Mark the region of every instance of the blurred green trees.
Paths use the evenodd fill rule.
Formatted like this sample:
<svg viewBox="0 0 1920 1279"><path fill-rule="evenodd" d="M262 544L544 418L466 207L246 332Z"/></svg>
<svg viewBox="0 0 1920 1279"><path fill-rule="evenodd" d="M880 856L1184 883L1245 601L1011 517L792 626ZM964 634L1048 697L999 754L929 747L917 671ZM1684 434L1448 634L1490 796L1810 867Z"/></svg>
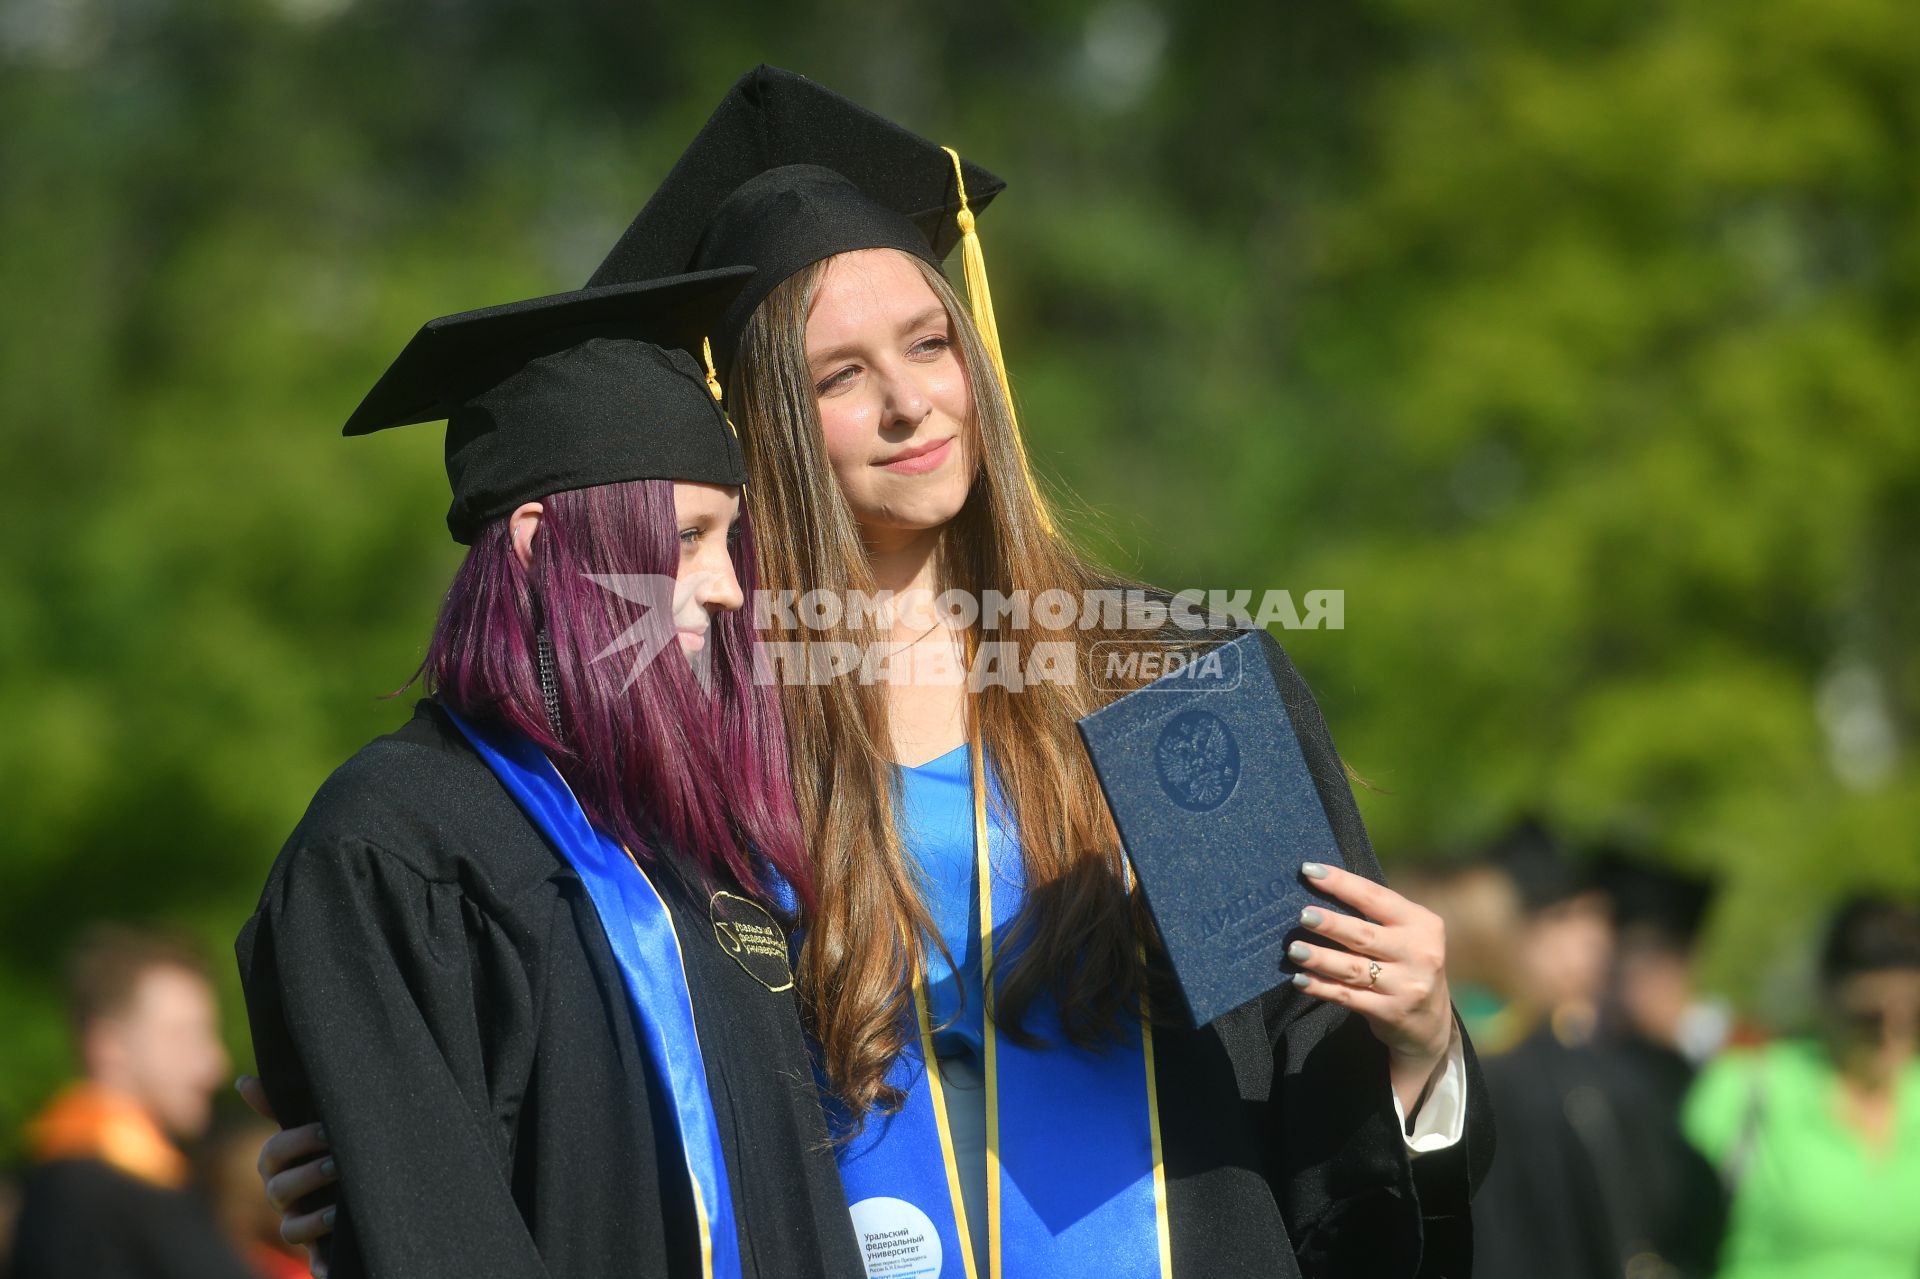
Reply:
<svg viewBox="0 0 1920 1279"><path fill-rule="evenodd" d="M1364 803L1388 859L1478 838L1528 806L1589 829L1637 826L1731 885L1714 933L1717 972L1744 994L1833 893L1854 882L1920 884L1920 649L1920 10L1896 0L1751 0L1683 6L1597 3L1157 6L1138 0L888 11L843 3L740 5L723 22L699 9L489 0L15 0L0 11L0 424L10 479L0 571L0 1020L0 1132L10 1133L66 1067L54 975L66 939L92 916L172 919L225 950L285 833L326 771L405 712L380 696L409 678L451 566L437 429L342 442L337 425L417 323L434 314L579 284L733 76L760 59L794 67L952 143L1013 183L981 225L1030 447L1091 512L1084 535L1123 565L1172 587L1345 589L1346 630L1287 636L1352 763L1380 787Z"/></svg>

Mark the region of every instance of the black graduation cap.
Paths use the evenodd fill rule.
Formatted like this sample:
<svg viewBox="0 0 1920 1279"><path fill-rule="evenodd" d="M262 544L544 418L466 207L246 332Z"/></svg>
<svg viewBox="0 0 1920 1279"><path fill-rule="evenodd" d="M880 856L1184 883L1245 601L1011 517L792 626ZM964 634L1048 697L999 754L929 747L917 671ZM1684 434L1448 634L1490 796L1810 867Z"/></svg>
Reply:
<svg viewBox="0 0 1920 1279"><path fill-rule="evenodd" d="M1486 862L1505 874L1517 889L1524 911L1530 916L1598 890L1591 867L1551 825L1537 815L1525 815L1493 842L1486 855Z"/></svg>
<svg viewBox="0 0 1920 1279"><path fill-rule="evenodd" d="M1676 949L1688 949L1699 933L1716 889L1715 881L1656 862L1640 849L1624 846L1610 846L1602 850L1597 863L1599 881L1612 900L1613 917L1618 928L1650 937Z"/></svg>
<svg viewBox="0 0 1920 1279"><path fill-rule="evenodd" d="M757 269L751 284L733 301L712 335L717 361L728 369L748 317L772 290L802 268L839 253L870 248L897 248L938 266L971 229L972 220L1006 185L979 165L957 160L940 146L792 72L761 65L737 81L591 279L594 286L721 266L744 265Z"/></svg>
<svg viewBox="0 0 1920 1279"><path fill-rule="evenodd" d="M745 483L745 468L738 441L718 402L718 384L691 354L752 271L735 267L541 297L442 317L426 323L369 392L343 429L349 437L422 422L447 420L446 465L454 497L446 520L456 542L469 543L478 528L525 502L567 490L638 479L664 479L732 485Z"/></svg>

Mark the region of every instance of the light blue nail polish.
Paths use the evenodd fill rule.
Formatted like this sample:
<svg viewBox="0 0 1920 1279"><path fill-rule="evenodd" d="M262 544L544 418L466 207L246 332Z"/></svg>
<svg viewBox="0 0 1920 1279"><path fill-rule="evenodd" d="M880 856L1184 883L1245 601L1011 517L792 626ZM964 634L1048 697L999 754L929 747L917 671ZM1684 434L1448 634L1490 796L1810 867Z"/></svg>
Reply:
<svg viewBox="0 0 1920 1279"><path fill-rule="evenodd" d="M337 1216L337 1207L328 1207L323 1214L323 1219L326 1224L331 1226L335 1223Z"/></svg>
<svg viewBox="0 0 1920 1279"><path fill-rule="evenodd" d="M320 1167L320 1171L323 1175L331 1177L337 1175L338 1169L337 1161L330 1157L322 1161Z"/></svg>
<svg viewBox="0 0 1920 1279"><path fill-rule="evenodd" d="M1301 915L1301 921L1304 926L1316 928L1323 922L1324 917L1321 911L1311 907L1304 910Z"/></svg>
<svg viewBox="0 0 1920 1279"><path fill-rule="evenodd" d="M1305 962L1311 955L1310 947L1296 941L1288 946L1288 957L1295 962Z"/></svg>
<svg viewBox="0 0 1920 1279"><path fill-rule="evenodd" d="M1328 873L1327 867L1322 864L1313 862L1307 862L1302 865L1302 874L1311 879L1325 879Z"/></svg>
<svg viewBox="0 0 1920 1279"><path fill-rule="evenodd" d="M1292 981L1293 985L1297 988L1303 988L1307 986L1310 980L1309 976L1304 973L1298 973L1293 976Z"/></svg>

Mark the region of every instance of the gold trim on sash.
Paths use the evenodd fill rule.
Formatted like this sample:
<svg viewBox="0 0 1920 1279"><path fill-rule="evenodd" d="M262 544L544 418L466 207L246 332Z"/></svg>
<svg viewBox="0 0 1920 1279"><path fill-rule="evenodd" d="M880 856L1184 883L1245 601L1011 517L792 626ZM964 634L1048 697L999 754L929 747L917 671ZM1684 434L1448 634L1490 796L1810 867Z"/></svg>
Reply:
<svg viewBox="0 0 1920 1279"><path fill-rule="evenodd" d="M694 1204L700 1239L701 1265L703 1279L713 1279L713 1248L710 1225L699 1185L694 1182Z"/></svg>
<svg viewBox="0 0 1920 1279"><path fill-rule="evenodd" d="M987 1198L989 1279L1003 1279L1001 1236L1001 1185L995 1015L992 891L984 773L984 753L977 716L970 732L969 749L977 871L981 918L981 942L984 1079L986 1126L986 1186Z"/></svg>
<svg viewBox="0 0 1920 1279"><path fill-rule="evenodd" d="M1157 1100L1157 1074L1151 1022L1151 1010L1147 996L1143 992L1141 1026L1143 1059L1145 1068L1160 1275L1162 1279L1172 1279L1171 1236L1163 1151L1162 1132ZM1130 896L1133 888L1133 875L1130 863L1122 852L1123 883ZM1143 971L1146 963L1146 950L1143 942L1138 949Z"/></svg>
<svg viewBox="0 0 1920 1279"><path fill-rule="evenodd" d="M968 739L981 919L984 1081L985 1088L989 1279L1004 1279L1001 1239L1001 1193L996 1032L994 1023L993 922L984 753L977 714ZM1162 1132L1157 1095L1157 1074L1149 1008L1143 994L1140 1024L1148 1111L1160 1279L1172 1279L1171 1234ZM969 1246L963 1249L968 1279L976 1279L952 1147L933 1049L926 1005L918 984L915 991L941 1141L961 1233ZM1123 879L1129 894L1134 886L1131 866L1122 855Z"/></svg>
<svg viewBox="0 0 1920 1279"><path fill-rule="evenodd" d="M686 1164L693 1198L700 1243L701 1263L703 1279L714 1279L713 1244L708 1214L704 1204L703 1189L683 1146L683 1160ZM622 844L622 851L626 853L642 881L660 902L682 971L682 981L689 992L689 1017L694 1022L696 1041L698 1037L697 1015L693 1009L691 999L691 983L685 979L684 954L670 908L630 848Z"/></svg>
<svg viewBox="0 0 1920 1279"><path fill-rule="evenodd" d="M944 1088L933 1043L928 996L924 977L915 980L913 994L929 1091L958 1234L966 1279L979 1279L976 1270L963 1193L944 1096Z"/></svg>
<svg viewBox="0 0 1920 1279"><path fill-rule="evenodd" d="M1142 1045L1146 1079L1160 1273L1163 1279L1172 1279L1171 1237L1160 1118L1157 1103L1157 1078L1151 1025L1148 1017L1143 1015L1141 1022Z"/></svg>

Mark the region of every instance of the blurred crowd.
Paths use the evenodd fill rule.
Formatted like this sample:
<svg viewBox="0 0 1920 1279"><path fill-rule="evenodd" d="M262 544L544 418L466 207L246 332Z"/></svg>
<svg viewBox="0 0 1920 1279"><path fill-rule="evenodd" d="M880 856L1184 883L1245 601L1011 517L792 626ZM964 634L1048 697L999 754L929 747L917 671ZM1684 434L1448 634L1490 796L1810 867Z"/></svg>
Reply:
<svg viewBox="0 0 1920 1279"><path fill-rule="evenodd" d="M1906 902L1859 896L1831 911L1808 974L1818 995L1809 1011L1760 1007L1751 1023L1737 1022L1695 980L1696 945L1713 904L1714 884L1673 870L1647 849L1582 846L1530 820L1484 851L1427 868L1407 890L1447 918L1454 995L1483 1061L1496 1119L1497 1155L1489 1179L1474 1202L1476 1279L1914 1279L1920 1267L1920 915ZM1754 963L1767 963L1781 939L1754 939Z"/></svg>
<svg viewBox="0 0 1920 1279"><path fill-rule="evenodd" d="M1831 914L1816 958L1818 1001L1810 1024L1738 1024L1696 984L1694 947L1713 904L1713 887L1640 852L1576 845L1531 821L1473 857L1437 860L1401 882L1447 919L1454 994L1484 1063L1500 1141L1494 1169L1474 1206L1478 1279L1864 1279L1920 1277L1920 914L1892 899L1853 898ZM282 1245L254 1167L268 1124L226 1100L232 1072L205 958L190 945L162 933L101 926L82 937L68 968L78 1078L46 1103L24 1136L25 1166L0 1185L0 1279L289 1279L306 1273L305 1256Z"/></svg>

